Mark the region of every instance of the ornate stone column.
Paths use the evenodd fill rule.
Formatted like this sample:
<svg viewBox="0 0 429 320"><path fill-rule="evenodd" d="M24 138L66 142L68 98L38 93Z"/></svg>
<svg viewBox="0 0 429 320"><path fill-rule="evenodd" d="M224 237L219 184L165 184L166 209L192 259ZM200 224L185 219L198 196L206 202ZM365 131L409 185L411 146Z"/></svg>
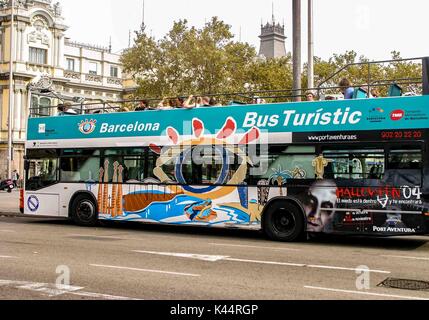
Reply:
<svg viewBox="0 0 429 320"><path fill-rule="evenodd" d="M58 60L56 66L60 68L62 67L63 50L64 44L64 33L60 32L58 35Z"/></svg>
<svg viewBox="0 0 429 320"><path fill-rule="evenodd" d="M1 47L0 52L0 61L4 61L5 57L5 30L4 26L0 26Z"/></svg>
<svg viewBox="0 0 429 320"><path fill-rule="evenodd" d="M20 51L19 52L19 56L18 54L19 61L23 61L24 60L23 55L25 44L25 33L26 25L24 24L19 24L18 26L20 43L19 44Z"/></svg>

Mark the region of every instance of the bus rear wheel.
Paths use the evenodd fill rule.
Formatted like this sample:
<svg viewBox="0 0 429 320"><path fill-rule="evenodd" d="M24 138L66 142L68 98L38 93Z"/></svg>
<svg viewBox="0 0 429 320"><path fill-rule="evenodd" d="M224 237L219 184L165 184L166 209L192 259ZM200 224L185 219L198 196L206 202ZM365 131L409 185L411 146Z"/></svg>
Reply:
<svg viewBox="0 0 429 320"><path fill-rule="evenodd" d="M287 201L277 201L270 206L265 213L263 219L263 229L268 238L275 241L292 242L302 239L304 232L304 217L301 209L296 205Z"/></svg>
<svg viewBox="0 0 429 320"><path fill-rule="evenodd" d="M97 206L94 201L90 196L83 194L79 194L73 201L71 208L71 217L74 222L78 225L83 226L96 226L98 218L97 211Z"/></svg>

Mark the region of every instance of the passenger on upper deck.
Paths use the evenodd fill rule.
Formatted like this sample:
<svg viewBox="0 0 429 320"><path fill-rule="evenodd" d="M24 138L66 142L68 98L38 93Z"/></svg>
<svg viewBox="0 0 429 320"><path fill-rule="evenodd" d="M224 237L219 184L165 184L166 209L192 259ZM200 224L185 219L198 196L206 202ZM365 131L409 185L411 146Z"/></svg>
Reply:
<svg viewBox="0 0 429 320"><path fill-rule="evenodd" d="M377 88L373 88L371 91L371 97L374 98L378 98L380 97L380 93L378 89Z"/></svg>
<svg viewBox="0 0 429 320"><path fill-rule="evenodd" d="M309 90L306 94L306 98L308 102L312 102L316 101L316 98L314 93L310 91Z"/></svg>
<svg viewBox="0 0 429 320"><path fill-rule="evenodd" d="M58 112L58 116L73 115L77 115L77 112L71 108L71 103L67 102L63 103L65 104L58 104L57 108Z"/></svg>
<svg viewBox="0 0 429 320"><path fill-rule="evenodd" d="M349 100L349 99L353 99L354 91L354 87L353 89L351 82L346 78L344 78L340 81L339 86L341 91L344 96L344 99Z"/></svg>
<svg viewBox="0 0 429 320"><path fill-rule="evenodd" d="M135 111L145 111L149 109L149 102L146 100L141 100L138 107L136 107Z"/></svg>
<svg viewBox="0 0 429 320"><path fill-rule="evenodd" d="M206 96L202 98L202 103L201 107L209 107L211 106L210 102L210 98Z"/></svg>
<svg viewBox="0 0 429 320"><path fill-rule="evenodd" d="M158 110L172 110L173 108L174 101L173 100L169 100L166 98L164 98L158 105L157 111Z"/></svg>
<svg viewBox="0 0 429 320"><path fill-rule="evenodd" d="M211 99L210 97L209 105L213 107L217 106L221 106L221 105L217 100L216 98L212 97Z"/></svg>

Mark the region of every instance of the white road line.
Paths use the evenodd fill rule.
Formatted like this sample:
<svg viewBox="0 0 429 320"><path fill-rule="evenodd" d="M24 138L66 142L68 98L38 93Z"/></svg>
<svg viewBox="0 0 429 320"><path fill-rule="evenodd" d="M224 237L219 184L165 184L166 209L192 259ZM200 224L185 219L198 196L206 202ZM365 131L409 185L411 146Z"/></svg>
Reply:
<svg viewBox="0 0 429 320"><path fill-rule="evenodd" d="M199 277L202 275L196 274L184 273L167 271L157 270L144 269L127 267L120 266L102 265L94 264L90 264L90 266L95 267L113 269L125 270L134 271L163 274L181 276L195 277Z"/></svg>
<svg viewBox="0 0 429 320"><path fill-rule="evenodd" d="M0 280L0 286L6 287L4 286L13 287L19 289L31 291L40 293L49 297L57 297L61 295L72 295L95 298L95 299L114 300L140 300L138 299L132 298L112 295L81 291L84 287L71 286L65 285L57 285L45 283L41 283L24 281Z"/></svg>
<svg viewBox="0 0 429 320"><path fill-rule="evenodd" d="M389 255L382 255L382 257L393 258L401 259L418 260L429 261L429 257L421 257L405 256Z"/></svg>
<svg viewBox="0 0 429 320"><path fill-rule="evenodd" d="M131 298L127 297L102 294L90 292L79 291L77 292L71 292L70 294L78 296L90 297L91 298L109 300L143 300L141 299Z"/></svg>
<svg viewBox="0 0 429 320"><path fill-rule="evenodd" d="M72 237L89 238L107 239L116 240L124 240L124 238L120 238L115 236L104 236L92 235L74 234L69 234L68 237Z"/></svg>
<svg viewBox="0 0 429 320"><path fill-rule="evenodd" d="M374 273L390 274L390 271L378 270L365 270L357 268L352 268L333 266L314 265L298 263L267 261L253 260L232 258L228 256L212 255L205 255L182 253L170 253L164 252L142 251L134 250L133 252L146 254L184 258L212 262L225 261L238 262L259 264L272 265L307 268L320 269L340 270L357 272L358 271L362 271Z"/></svg>
<svg viewBox="0 0 429 320"><path fill-rule="evenodd" d="M373 269L375 270L369 269L352 268L342 267L329 266L317 265L306 265L306 267L311 268L325 269L338 270L352 271L359 272L367 272L376 273L387 274L391 274L391 272L389 271L379 270Z"/></svg>
<svg viewBox="0 0 429 320"><path fill-rule="evenodd" d="M210 243L210 245L215 246L231 247L244 248L266 249L270 250L289 251L302 251L299 249L289 248L271 247L258 246L246 245L227 244L219 243Z"/></svg>
<svg viewBox="0 0 429 320"><path fill-rule="evenodd" d="M266 261L251 260L243 259L227 258L226 261L236 262L253 263L259 264L274 265L282 266L301 267L306 267L306 265L305 264L291 263L278 262Z"/></svg>
<svg viewBox="0 0 429 320"><path fill-rule="evenodd" d="M212 255L191 254L185 253L176 253L160 252L146 251L134 250L133 252L145 254L147 254L165 256L193 259L198 260L212 262L221 261L219 260L224 260L230 256Z"/></svg>
<svg viewBox="0 0 429 320"><path fill-rule="evenodd" d="M242 262L249 263L265 264L270 265L288 266L297 267L311 268L318 269L341 270L348 271L353 271L355 272L360 271L364 271L374 273L379 273L388 274L392 273L390 271L378 270L373 270L353 268L341 267L333 266L313 265L294 263L275 262L271 261L263 261L255 260L239 259L227 258L226 261Z"/></svg>
<svg viewBox="0 0 429 320"><path fill-rule="evenodd" d="M19 257L11 256L6 256L0 255L0 259L16 259Z"/></svg>
<svg viewBox="0 0 429 320"><path fill-rule="evenodd" d="M3 229L5 230L0 230L1 233L16 233L16 231L14 230L7 230Z"/></svg>
<svg viewBox="0 0 429 320"><path fill-rule="evenodd" d="M358 295L375 296L389 298L403 299L412 300L429 300L429 298L416 297L408 296L397 295L383 294L374 293L361 291L344 290L338 289L326 288L320 287L306 286L303 288L315 290L326 291L341 293L355 294Z"/></svg>

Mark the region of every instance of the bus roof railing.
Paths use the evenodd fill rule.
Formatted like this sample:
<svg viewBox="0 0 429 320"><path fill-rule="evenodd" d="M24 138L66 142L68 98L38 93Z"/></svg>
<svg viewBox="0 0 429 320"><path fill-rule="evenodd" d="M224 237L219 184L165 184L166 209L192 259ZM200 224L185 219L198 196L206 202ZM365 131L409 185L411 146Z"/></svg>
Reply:
<svg viewBox="0 0 429 320"><path fill-rule="evenodd" d="M352 66L368 66L368 75L365 83L352 85L350 86L357 89L360 88L367 92L367 98L371 97L370 93L373 88L388 88L392 85L405 86L414 86L409 94L429 94L429 57L425 58L414 58L376 61L367 61L348 64L340 68L334 73L319 83L317 87L313 88L270 90L262 90L238 92L201 94L193 95L196 104L197 99L202 97L217 98L225 105L230 105L234 104L239 105L253 104L258 100L274 102L290 102L305 96L307 92L312 92L319 97L334 96L342 87L334 85L329 86L328 84L342 73ZM159 98L142 98L117 101L111 100L102 100L78 103L67 105L67 109L73 111L68 114L83 114L110 113L122 111L134 111L141 101L146 101L150 104L165 100L174 100L180 98L187 99L188 95ZM371 65L406 62L422 60L422 78L372 79L371 70ZM58 106L41 106L39 105L30 107L30 117L46 117L55 115ZM39 96L47 96L52 95L51 91L46 93L39 93ZM150 110L157 109L154 105ZM57 93L52 97L58 97Z"/></svg>

